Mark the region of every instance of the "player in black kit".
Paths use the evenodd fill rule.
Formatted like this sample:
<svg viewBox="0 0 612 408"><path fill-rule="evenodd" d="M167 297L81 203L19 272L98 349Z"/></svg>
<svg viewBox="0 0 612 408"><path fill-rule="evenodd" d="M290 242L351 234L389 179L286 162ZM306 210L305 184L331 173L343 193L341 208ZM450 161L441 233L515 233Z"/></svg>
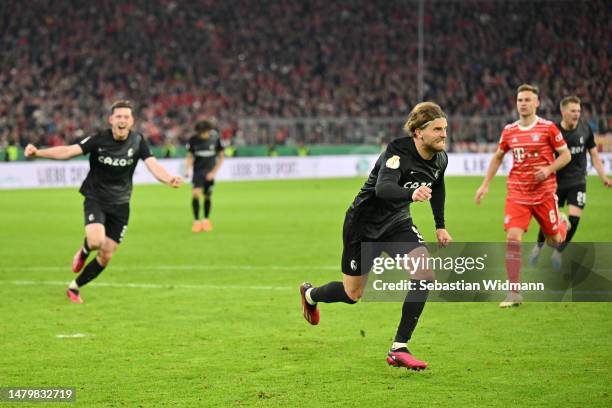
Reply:
<svg viewBox="0 0 612 408"><path fill-rule="evenodd" d="M556 125L561 131L571 153L571 162L556 173L558 206L563 207L567 202L568 208L570 225L565 242L553 251L551 258L552 265L556 270L562 267L562 252L575 234L577 230L581 215L586 203L586 190L587 160L586 153L589 152L593 166L606 187L612 187L612 182L606 175L601 161L599 157L592 130L584 121L580 121L581 101L577 96L568 96L561 101L560 108L562 115L562 120ZM542 231L540 230L537 244L532 251L529 260L532 265L536 264L545 240Z"/></svg>
<svg viewBox="0 0 612 408"><path fill-rule="evenodd" d="M215 130L213 124L207 120L201 120L195 126L196 134L190 138L187 147L188 151L185 166L187 179L192 171L192 181L193 185L192 192L192 204L194 219L192 230L194 232L206 231L207 232L212 231L212 224L209 219L212 204L211 199L216 175L220 168L224 159L224 150L221 142L219 133ZM204 198L204 219L200 222L200 198L203 192Z"/></svg>
<svg viewBox="0 0 612 408"><path fill-rule="evenodd" d="M41 149L29 144L25 150L25 157L65 160L84 154L89 154L90 170L80 189L80 193L85 197L84 204L85 239L83 245L74 256L72 263L72 272L79 273L91 251L97 250L97 255L69 285L67 295L73 303L82 303L80 288L97 277L108 264L126 232L130 212L129 203L132 191L132 179L138 160L142 159L153 176L160 181L174 188L179 187L182 181L181 176L171 176L152 155L143 136L130 130L134 123L132 103L128 101L117 101L112 105L109 118L110 128L97 131L86 137L77 144Z"/></svg>
<svg viewBox="0 0 612 408"><path fill-rule="evenodd" d="M416 104L403 127L408 136L399 138L391 142L379 158L374 168L347 212L343 226L342 282L332 282L316 288L309 283L303 283L300 287L303 315L311 325L319 324L318 302L330 303L339 302L354 304L360 299L364 291L373 259L361 259L361 243L368 242L397 243L384 251L391 256L407 254L411 257L428 256L424 241L412 220L409 209L410 202L430 201L434 216L437 241L444 246L452 240L445 228L444 211L445 196L444 173L449 160L445 150L447 122L446 115L437 104L430 102ZM418 370L426 368L427 364L414 358L408 350L407 345L424 307L428 292L420 286L419 281L433 279L431 270L422 269L414 272L411 278L417 289L409 291L403 304L401 320L386 360L390 365ZM403 249L398 253L397 242Z"/></svg>

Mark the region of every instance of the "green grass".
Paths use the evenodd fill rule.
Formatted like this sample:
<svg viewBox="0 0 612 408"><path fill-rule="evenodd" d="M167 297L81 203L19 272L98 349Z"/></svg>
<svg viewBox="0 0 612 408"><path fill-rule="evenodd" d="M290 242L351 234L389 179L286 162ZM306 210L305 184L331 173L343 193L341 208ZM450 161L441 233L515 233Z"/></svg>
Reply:
<svg viewBox="0 0 612 408"><path fill-rule="evenodd" d="M428 303L412 341L413 353L429 361L430 369L417 373L387 367L384 357L399 319L400 303L364 303L356 305L322 305L322 324L313 328L302 320L296 286L305 279L317 284L340 279L341 229L344 212L364 180L358 179L218 183L216 187L213 212L213 234L191 234L190 194L188 186L176 191L160 186L136 186L128 235L107 270L92 284L83 289L84 305L73 305L64 297L65 283L73 278L68 264L82 237L82 200L75 189L1 191L0 301L0 386L77 387L77 406L187 406L371 407L500 406L612 406L612 306L606 303L528 303L513 310L499 310L494 303ZM481 208L473 205L473 196L481 178L447 178L447 228L456 241L502 241L504 182L498 178ZM589 202L575 240L611 242L612 223L610 195L595 178L589 180ZM428 240L435 238L429 205L413 205L414 220ZM56 338L58 334L86 333L84 338ZM536 232L534 227L525 239L534 241Z"/></svg>

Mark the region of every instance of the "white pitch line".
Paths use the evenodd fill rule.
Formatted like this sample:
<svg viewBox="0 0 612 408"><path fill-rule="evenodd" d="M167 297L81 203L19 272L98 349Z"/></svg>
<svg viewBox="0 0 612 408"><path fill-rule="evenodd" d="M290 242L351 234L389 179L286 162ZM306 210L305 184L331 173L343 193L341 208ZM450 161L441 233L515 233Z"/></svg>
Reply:
<svg viewBox="0 0 612 408"><path fill-rule="evenodd" d="M91 336L91 335L84 333L73 333L71 334L58 334L54 337L59 338L82 338L86 337Z"/></svg>
<svg viewBox="0 0 612 408"><path fill-rule="evenodd" d="M340 265L334 266L329 265L321 266L315 266L305 265L301 266L295 265L289 265L285 266L279 265L193 265L159 265L121 266L112 264L112 270L176 270L282 270L335 270L340 271ZM0 266L0 271L64 271L69 269L69 266Z"/></svg>
<svg viewBox="0 0 612 408"><path fill-rule="evenodd" d="M209 290L268 290L283 291L290 290L293 288L286 286L270 286L248 285L217 285L177 284L163 284L141 283L123 283L101 282L92 282L90 286L102 287L121 288L156 289L186 289ZM56 281L10 280L0 280L0 285L7 285L30 286L40 285L61 286L67 286L69 281Z"/></svg>

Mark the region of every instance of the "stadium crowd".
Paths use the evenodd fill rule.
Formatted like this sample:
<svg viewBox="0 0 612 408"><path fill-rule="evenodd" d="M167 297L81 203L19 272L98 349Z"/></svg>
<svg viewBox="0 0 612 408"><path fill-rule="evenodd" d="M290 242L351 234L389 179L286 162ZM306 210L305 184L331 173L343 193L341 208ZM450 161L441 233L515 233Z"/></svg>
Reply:
<svg viewBox="0 0 612 408"><path fill-rule="evenodd" d="M29 142L51 146L73 141L102 121L112 100L130 98L138 103L138 125L153 144L182 143L190 136L192 125L201 116L216 116L225 139L239 132L240 118L404 117L417 98L417 61L418 3L414 1L379 1L359 0L335 2L324 0L296 1L201 0L68 1L32 0L25 5L18 0L5 0L0 9L0 142L12 141L22 146ZM425 99L437 101L448 113L478 119L490 116L514 117L514 98L517 85L526 81L540 86L543 117L556 115L560 98L575 93L583 100L584 118L605 118L592 123L601 133L610 129L607 109L611 92L608 2L596 0L585 2L426 1L424 12ZM486 141L494 136L484 131ZM463 135L471 140L479 136Z"/></svg>

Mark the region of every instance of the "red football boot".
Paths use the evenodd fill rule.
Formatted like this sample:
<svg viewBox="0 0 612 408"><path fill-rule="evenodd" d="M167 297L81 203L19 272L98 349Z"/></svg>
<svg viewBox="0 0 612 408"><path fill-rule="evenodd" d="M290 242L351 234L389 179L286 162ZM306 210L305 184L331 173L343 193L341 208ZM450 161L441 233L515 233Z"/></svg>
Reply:
<svg viewBox="0 0 612 408"><path fill-rule="evenodd" d="M304 318L312 325L317 325L319 322L319 311L317 305L310 305L307 301L305 297L306 291L313 286L309 283L305 282L300 285L300 292L303 314Z"/></svg>

